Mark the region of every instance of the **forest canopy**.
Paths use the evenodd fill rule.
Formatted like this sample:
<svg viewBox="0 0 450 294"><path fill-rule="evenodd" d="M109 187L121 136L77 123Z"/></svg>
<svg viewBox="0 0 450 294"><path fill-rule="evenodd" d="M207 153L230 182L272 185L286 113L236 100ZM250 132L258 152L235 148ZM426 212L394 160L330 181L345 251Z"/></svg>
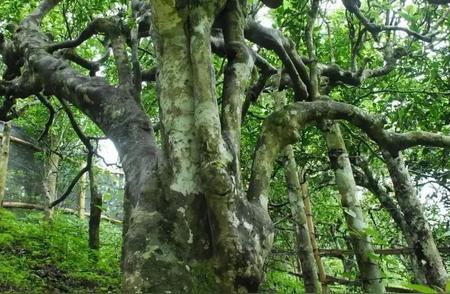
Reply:
<svg viewBox="0 0 450 294"><path fill-rule="evenodd" d="M61 210L74 194L89 192L89 248L102 269L106 258L96 254L102 247L99 229L101 215L115 212L120 205L123 235L120 264L116 256L110 260L122 271L113 271L125 292L255 292L259 291L348 292L449 291L450 256L450 2L446 0L210 0L107 0L2 0L0 7L0 120L4 122L0 163L0 201L8 209L7 168L10 124L25 131L33 140L44 167L39 205L26 207L44 209L46 221L51 221L54 208ZM113 169L101 147L104 140L113 142L121 161ZM102 169L124 174L123 196L115 192L118 180L102 180ZM76 206L82 219L86 216L83 195Z"/></svg>

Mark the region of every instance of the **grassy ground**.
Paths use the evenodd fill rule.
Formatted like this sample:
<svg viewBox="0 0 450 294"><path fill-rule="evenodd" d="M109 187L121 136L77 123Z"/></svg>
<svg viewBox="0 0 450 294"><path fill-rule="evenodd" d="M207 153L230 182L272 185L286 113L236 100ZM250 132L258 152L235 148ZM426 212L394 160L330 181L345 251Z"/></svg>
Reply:
<svg viewBox="0 0 450 294"><path fill-rule="evenodd" d="M116 292L120 290L120 274L119 270L121 241L121 227L103 221L101 225L101 248L98 252L94 252L87 247L87 220L81 220L74 216L56 213L52 222L43 221L43 213L20 210L14 212L0 208L0 292L10 291L33 292Z"/></svg>

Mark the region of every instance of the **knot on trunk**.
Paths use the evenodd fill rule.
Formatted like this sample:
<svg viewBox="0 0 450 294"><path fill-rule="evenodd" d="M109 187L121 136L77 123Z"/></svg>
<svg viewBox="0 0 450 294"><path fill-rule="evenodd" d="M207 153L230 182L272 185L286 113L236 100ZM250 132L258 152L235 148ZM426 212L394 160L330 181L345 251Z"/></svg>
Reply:
<svg viewBox="0 0 450 294"><path fill-rule="evenodd" d="M226 52L227 56L230 60L234 60L238 62L246 62L251 58L253 57L251 52L247 45L243 42L233 41L226 44Z"/></svg>
<svg viewBox="0 0 450 294"><path fill-rule="evenodd" d="M208 162L203 165L200 171L200 177L201 185L204 191L208 195L212 195L225 196L231 192L233 185L233 180L226 166L223 162L219 161L211 161L213 162Z"/></svg>
<svg viewBox="0 0 450 294"><path fill-rule="evenodd" d="M339 157L346 153L343 149L331 149L328 153L328 154L330 161L331 167L336 170L338 169L342 169L343 168L340 162L339 161Z"/></svg>

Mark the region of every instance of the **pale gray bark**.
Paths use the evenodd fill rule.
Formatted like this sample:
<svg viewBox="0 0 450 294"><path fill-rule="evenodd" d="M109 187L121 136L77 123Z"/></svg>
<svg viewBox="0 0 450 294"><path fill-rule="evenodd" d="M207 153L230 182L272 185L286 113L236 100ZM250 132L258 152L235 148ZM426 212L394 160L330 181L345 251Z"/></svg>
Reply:
<svg viewBox="0 0 450 294"><path fill-rule="evenodd" d="M320 124L323 132L328 150L328 155L331 166L334 172L336 185L341 197L341 204L355 255L359 269L359 277L365 292L375 292L380 293L385 291L379 267L373 257L374 253L369 237L366 232L367 227L362 209L356 195L356 184L343 137L340 130L339 124L331 121L323 120ZM319 8L319 0L313 0L311 6L308 16L308 20L305 34L305 38L308 51L308 55L311 60L310 69L311 91L311 96L314 101L320 99L319 80L319 72L313 37L313 31Z"/></svg>
<svg viewBox="0 0 450 294"><path fill-rule="evenodd" d="M255 62L255 58L251 50L246 44L244 37L245 15L244 7L242 7L241 2L233 0L234 1L228 1L227 5L222 13L224 21L227 25L223 25L224 45L228 61L225 70L224 83L222 97L222 110L221 114L222 132L224 137L232 151L233 157L233 172L237 180L241 179L240 170L240 150L241 128L241 122L243 107L243 103L245 99L245 95L251 75L252 69ZM239 189L242 189L240 182L237 182Z"/></svg>
<svg viewBox="0 0 450 294"><path fill-rule="evenodd" d="M284 159L284 171L288 194L289 205L295 226L295 232L297 255L301 270L304 283L305 291L309 293L318 293L322 291L321 284L319 280L310 237L310 233L307 222L307 217L305 211L305 207L302 195L302 189L300 184L297 165L292 145L287 145L282 152ZM275 107L277 110L286 104L286 94L282 91L277 91L274 95Z"/></svg>
<svg viewBox="0 0 450 294"><path fill-rule="evenodd" d="M247 48L242 38L242 14L235 10L240 5L238 1L230 1L224 12L224 20L231 26L225 35L227 50L238 50L238 58L230 60L226 73L236 75L227 77L223 95L224 101L224 109L230 109L223 117L224 125L222 129L215 97L215 78L212 73L211 62L210 33L215 17L224 3L212 2L190 7L177 8L155 0L152 4L154 30L159 66L158 82L160 86L159 96L164 145L172 170L170 189L172 195L180 198L179 204L174 203L179 219L188 234L186 240L178 246L194 261L182 263L183 269L187 268L196 271L209 268L217 278L214 283L223 291L233 291L244 287L248 290L256 290L263 276L262 266L272 242L273 230L267 212L266 207L248 202L239 186L239 172L235 164L238 159L239 141L239 130L234 129L236 123L240 125L240 100L242 95L232 87L244 88L244 84L240 85L242 76L247 76L252 65L251 56L245 56ZM196 279L195 275L186 270L184 280L192 282ZM207 219L195 205L206 205ZM169 16L176 15L177 19L172 21L172 25L166 24ZM204 203L200 202L201 198L196 193L205 199Z"/></svg>
<svg viewBox="0 0 450 294"><path fill-rule="evenodd" d="M400 208L391 197L386 189L375 177L366 162L361 162L358 164L361 168L361 173L355 173L359 176L356 177L358 185L366 188L378 199L383 208L387 211L403 234L409 248L414 248L414 241L413 243L414 236L411 235L410 230L415 228L409 226ZM425 274L419 264L419 260L415 254L409 254L410 263L413 274L413 282L419 284L426 284Z"/></svg>
<svg viewBox="0 0 450 294"><path fill-rule="evenodd" d="M423 208L417 196L415 187L413 185L403 158L400 153L393 155L387 151L383 151L383 156L389 171L394 187L396 199L405 218L409 237L414 249L414 252L418 260L418 264L424 273L428 285L439 287L441 289L445 289L448 277L445 267L432 235L432 232L428 223L424 216Z"/></svg>
<svg viewBox="0 0 450 294"><path fill-rule="evenodd" d="M343 115L348 111L333 102L320 102L298 103L286 107L270 116L264 123L261 137L259 143L259 147L256 152L250 184L250 195L254 194L259 199L259 195L267 195L268 183L272 169L272 163L275 157L285 145L295 142L299 137L299 132L309 123L318 119L331 118L346 118L364 128L363 122L365 115L348 109L350 116ZM327 137L332 162L332 166L335 171L337 185L342 196L341 199L345 212L346 219L352 235L352 242L361 272L361 278L366 291L384 291L379 271L371 257L370 252L373 252L365 231L366 225L363 219L362 211L355 196L356 187L351 169L342 139L336 127L332 125ZM335 107L326 107L330 103Z"/></svg>
<svg viewBox="0 0 450 294"><path fill-rule="evenodd" d="M367 226L360 203L356 196L356 185L348 155L339 126L333 122L332 124L323 129L328 149L328 153L331 165L335 175L335 179L337 187L341 196L341 203L353 248L360 272L360 277L364 290L369 293L377 293L384 292L385 290L380 271L378 265L373 257L374 253L370 238L366 232Z"/></svg>
<svg viewBox="0 0 450 294"><path fill-rule="evenodd" d="M346 119L365 131L375 141L381 146L385 146L391 149L397 150L405 146L401 144L396 145L397 139L401 142L408 141L408 145L417 144L431 144L439 146L447 146L449 137L443 136L436 140L437 136L428 136L422 133L418 137L414 134L399 134L388 132L382 129L383 123L365 112L351 106L329 101L301 102L289 105L269 116L264 123L252 170L252 177L250 183L250 196L260 200L260 195L268 195L268 182L273 166L272 162L283 147L297 141L300 136L300 132L307 124L317 120L328 119ZM352 243L361 273L361 278L366 291L377 292L384 291L379 271L371 257L372 249L365 230L366 226L363 220L362 210L355 196L356 187L347 153L339 129L333 124L327 129L327 140L332 167L335 171L336 181L341 197L347 222L351 232Z"/></svg>
<svg viewBox="0 0 450 294"><path fill-rule="evenodd" d="M59 169L59 163L60 159L59 155L54 152L56 146L54 138L51 138L50 147L51 151L47 155L45 161L45 172L43 180L44 191L45 195L45 219L51 219L53 214L54 209L50 207L51 203L56 200L57 194L57 180Z"/></svg>

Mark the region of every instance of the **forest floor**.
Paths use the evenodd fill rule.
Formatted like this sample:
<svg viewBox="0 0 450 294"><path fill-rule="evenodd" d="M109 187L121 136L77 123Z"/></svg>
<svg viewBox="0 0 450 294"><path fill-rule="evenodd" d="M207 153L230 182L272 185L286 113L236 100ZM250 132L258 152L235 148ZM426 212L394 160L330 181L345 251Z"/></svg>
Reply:
<svg viewBox="0 0 450 294"><path fill-rule="evenodd" d="M76 293L121 293L120 262L122 235L122 226L105 221L101 221L101 248L97 252L88 248L88 219L80 219L74 215L56 212L51 221L46 221L42 212L18 209L8 210L0 208L0 293L7 292L36 293L59 293L63 292ZM304 291L302 279L294 276L283 270L273 270L282 267L278 260L266 274L266 278L260 289L260 293L300 293ZM418 285L401 283L407 292L428 293L434 293L434 290L423 285ZM333 291L347 293L355 293L359 288L348 288L338 285L333 285ZM400 286L394 289L402 289Z"/></svg>
<svg viewBox="0 0 450 294"><path fill-rule="evenodd" d="M40 292L118 292L120 288L120 272L119 268L121 247L121 226L115 225L105 222L101 223L101 249L97 252L88 248L88 227L87 220L81 220L75 216L56 212L52 221L45 221L41 212L33 212L22 210L13 211L0 209L0 292Z"/></svg>
<svg viewBox="0 0 450 294"><path fill-rule="evenodd" d="M0 209L0 292L51 293L67 292L92 293L120 293L120 272L121 234L122 226L104 221L101 222L101 247L98 253L88 248L88 219L80 220L77 216L63 213L55 213L52 221L45 221L43 213L34 211L18 209L11 210ZM298 278L276 271L267 273L265 284L261 286L261 292L273 293L279 291L283 293L301 293L303 289Z"/></svg>

